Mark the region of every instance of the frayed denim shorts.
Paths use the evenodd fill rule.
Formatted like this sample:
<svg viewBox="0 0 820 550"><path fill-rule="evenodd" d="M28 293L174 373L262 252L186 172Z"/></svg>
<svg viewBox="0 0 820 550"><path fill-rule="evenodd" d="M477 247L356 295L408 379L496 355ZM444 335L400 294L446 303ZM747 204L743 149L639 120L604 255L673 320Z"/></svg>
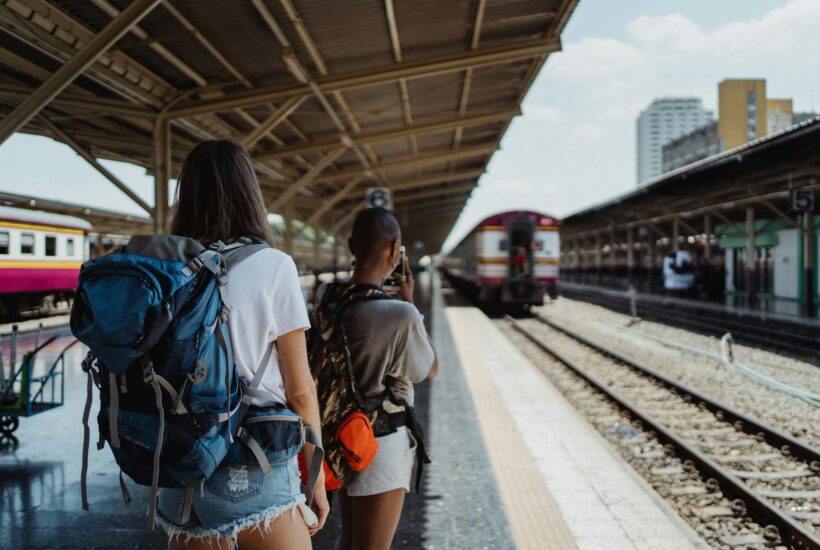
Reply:
<svg viewBox="0 0 820 550"><path fill-rule="evenodd" d="M257 464L246 464L236 465L228 463L220 466L201 488L194 491L190 519L184 524L176 523L179 509L185 493L184 489L159 489L157 524L172 537L181 537L186 540L215 537L235 540L241 530L252 528L266 529L274 519L286 512L292 510L305 501L305 496L301 493L300 476L296 457L282 462L271 464L272 472L266 476Z"/></svg>

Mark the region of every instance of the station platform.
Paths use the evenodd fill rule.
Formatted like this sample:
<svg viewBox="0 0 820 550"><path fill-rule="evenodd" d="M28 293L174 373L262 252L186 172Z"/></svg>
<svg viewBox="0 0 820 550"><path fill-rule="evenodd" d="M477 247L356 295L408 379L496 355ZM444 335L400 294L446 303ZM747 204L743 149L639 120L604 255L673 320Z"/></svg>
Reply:
<svg viewBox="0 0 820 550"><path fill-rule="evenodd" d="M432 334L440 366L439 376L418 386L416 405L433 463L426 468L420 494L409 494L393 548L437 549L465 548L510 549L572 548L591 549L698 548L697 537L605 442L482 312L466 304L453 290L443 287L436 274L425 271L417 279L417 302ZM90 512L81 510L79 485L85 377L79 367L84 351L78 346L71 350L66 377L66 401L63 408L22 420L16 441L5 441L0 447L0 538L1 548L165 548L168 542L162 533L147 531L144 526L148 489L129 484L134 500L128 508L122 501L113 457L109 451L92 452L89 473ZM339 513L334 510L326 528L314 538L314 548L332 549L339 534Z"/></svg>

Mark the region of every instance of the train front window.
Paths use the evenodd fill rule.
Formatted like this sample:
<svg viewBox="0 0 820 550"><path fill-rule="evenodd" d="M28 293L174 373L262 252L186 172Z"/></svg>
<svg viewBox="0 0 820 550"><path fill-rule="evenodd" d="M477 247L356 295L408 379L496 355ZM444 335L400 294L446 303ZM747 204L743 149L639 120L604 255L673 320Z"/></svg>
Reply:
<svg viewBox="0 0 820 550"><path fill-rule="evenodd" d="M0 232L0 255L8 255L10 251L10 234L5 231Z"/></svg>
<svg viewBox="0 0 820 550"><path fill-rule="evenodd" d="M20 252L21 254L32 255L34 254L35 238L34 234L30 233L21 233L20 247L21 245Z"/></svg>
<svg viewBox="0 0 820 550"><path fill-rule="evenodd" d="M56 256L57 248L57 240L56 236L50 235L45 236L45 255L51 257Z"/></svg>

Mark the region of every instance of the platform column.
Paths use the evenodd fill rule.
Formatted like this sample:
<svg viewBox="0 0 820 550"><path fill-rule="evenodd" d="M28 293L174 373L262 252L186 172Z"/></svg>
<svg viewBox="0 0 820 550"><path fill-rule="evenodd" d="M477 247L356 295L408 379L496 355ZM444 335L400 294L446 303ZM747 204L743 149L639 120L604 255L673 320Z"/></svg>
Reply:
<svg viewBox="0 0 820 550"><path fill-rule="evenodd" d="M321 250L321 231L318 227L314 228L315 234L313 245L313 265L314 271L322 267L321 256L320 258Z"/></svg>
<svg viewBox="0 0 820 550"><path fill-rule="evenodd" d="M679 220L676 216L673 220L672 229L672 239L673 245L672 250L676 252L680 250L679 238L680 230L680 225Z"/></svg>
<svg viewBox="0 0 820 550"><path fill-rule="evenodd" d="M704 256L706 261L711 265L711 253L712 255L711 242L712 231L711 222L711 217L708 213L704 217L704 231L706 238L704 246Z"/></svg>
<svg viewBox="0 0 820 550"><path fill-rule="evenodd" d="M748 305L753 305L756 298L756 257L755 234L755 220L753 207L746 207L746 261L745 266L746 272L745 277Z"/></svg>
<svg viewBox="0 0 820 550"><path fill-rule="evenodd" d="M283 248L285 253L292 256L294 252L293 246L294 242L294 227L293 229L294 212L293 203L288 203L283 209L282 215L284 224L283 239Z"/></svg>
<svg viewBox="0 0 820 550"><path fill-rule="evenodd" d="M632 226L628 225L626 229L626 237L627 247L626 258L628 279L630 283L632 282L634 267L634 250L633 235Z"/></svg>
<svg viewBox="0 0 820 550"><path fill-rule="evenodd" d="M600 278L602 269L602 247L600 231L595 231L595 252L594 250L595 257L595 263L596 277L598 277L598 282L600 282Z"/></svg>
<svg viewBox="0 0 820 550"><path fill-rule="evenodd" d="M803 280L804 312L807 317L813 317L815 309L814 300L815 293L814 272L815 241L814 218L813 212L804 212L802 216L803 228Z"/></svg>
<svg viewBox="0 0 820 550"><path fill-rule="evenodd" d="M580 242L580 238L574 238L574 254L573 260L574 268L576 271L582 268L581 249Z"/></svg>
<svg viewBox="0 0 820 550"><path fill-rule="evenodd" d="M165 234L168 230L168 185L171 168L171 137L169 120L159 116L156 121L154 131L154 194L155 198L154 217L154 234Z"/></svg>

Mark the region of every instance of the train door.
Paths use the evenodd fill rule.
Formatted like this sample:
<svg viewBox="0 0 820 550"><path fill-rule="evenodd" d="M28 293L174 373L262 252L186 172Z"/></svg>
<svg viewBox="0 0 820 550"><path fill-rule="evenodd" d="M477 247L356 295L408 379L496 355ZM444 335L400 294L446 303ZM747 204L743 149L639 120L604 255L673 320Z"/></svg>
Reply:
<svg viewBox="0 0 820 550"><path fill-rule="evenodd" d="M517 218L510 221L508 228L508 239L509 245L508 272L511 280L528 280L532 279L534 271L533 239L535 226L533 220L525 218Z"/></svg>

